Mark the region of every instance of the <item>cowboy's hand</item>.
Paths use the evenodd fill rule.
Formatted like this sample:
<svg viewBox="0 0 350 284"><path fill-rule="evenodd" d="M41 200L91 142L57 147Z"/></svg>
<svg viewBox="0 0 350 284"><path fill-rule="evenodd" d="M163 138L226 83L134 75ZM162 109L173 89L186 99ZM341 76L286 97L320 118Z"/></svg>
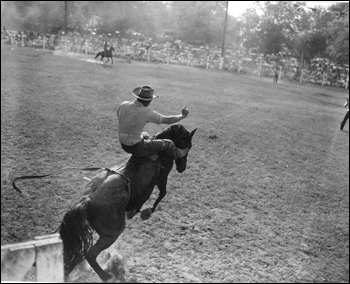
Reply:
<svg viewBox="0 0 350 284"><path fill-rule="evenodd" d="M150 137L149 133L146 132L142 132L141 135L141 137L147 140L148 139L150 139Z"/></svg>
<svg viewBox="0 0 350 284"><path fill-rule="evenodd" d="M185 107L182 109L182 113L183 117L187 117L189 113L189 109L188 111L187 107Z"/></svg>

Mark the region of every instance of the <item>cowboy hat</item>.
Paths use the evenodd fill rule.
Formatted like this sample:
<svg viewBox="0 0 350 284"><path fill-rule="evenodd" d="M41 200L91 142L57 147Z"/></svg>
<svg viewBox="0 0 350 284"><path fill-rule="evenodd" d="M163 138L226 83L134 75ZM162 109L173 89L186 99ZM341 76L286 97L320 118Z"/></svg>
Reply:
<svg viewBox="0 0 350 284"><path fill-rule="evenodd" d="M134 96L141 100L148 101L152 100L153 99L159 97L154 95L153 96L154 91L155 90L148 86L144 86L142 87L138 87L133 90L132 93Z"/></svg>

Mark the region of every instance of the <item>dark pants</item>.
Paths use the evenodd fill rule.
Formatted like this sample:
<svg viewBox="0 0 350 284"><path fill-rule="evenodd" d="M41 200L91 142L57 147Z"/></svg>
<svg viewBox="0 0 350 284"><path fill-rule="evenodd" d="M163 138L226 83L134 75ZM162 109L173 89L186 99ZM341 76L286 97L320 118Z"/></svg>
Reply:
<svg viewBox="0 0 350 284"><path fill-rule="evenodd" d="M152 140L144 139L138 143L132 146L128 146L123 144L121 144L123 149L128 153L129 153L137 157L150 156L156 154L161 151L163 151L169 156L175 159L179 158L180 157L180 153L173 142L174 141L172 141L168 139L156 139Z"/></svg>
<svg viewBox="0 0 350 284"><path fill-rule="evenodd" d="M349 118L349 111L347 111L347 112L342 122L341 123L340 128L342 131L344 127L346 122Z"/></svg>

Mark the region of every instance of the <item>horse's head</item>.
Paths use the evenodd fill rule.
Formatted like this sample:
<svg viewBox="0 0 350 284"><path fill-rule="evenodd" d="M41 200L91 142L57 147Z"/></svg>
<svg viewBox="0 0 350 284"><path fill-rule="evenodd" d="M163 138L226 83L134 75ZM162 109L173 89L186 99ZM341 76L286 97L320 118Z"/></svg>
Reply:
<svg viewBox="0 0 350 284"><path fill-rule="evenodd" d="M192 146L192 138L195 133L197 129L198 128L195 129L191 132L187 131L184 126L178 124L178 129L176 135L178 135L173 141L177 148L182 149L187 148L190 150ZM187 156L175 160L176 166L177 171L181 173L186 170L187 162L187 158L188 154L185 155Z"/></svg>
<svg viewBox="0 0 350 284"><path fill-rule="evenodd" d="M115 51L115 49L113 45L110 46L110 51Z"/></svg>
<svg viewBox="0 0 350 284"><path fill-rule="evenodd" d="M187 131L185 127L180 124L174 124L170 126L164 131L156 136L157 139L168 139L172 140L177 148L182 149L187 148L190 150L192 146L192 138L195 133L197 129L196 129L191 132ZM175 160L176 166L177 171L181 173L186 170L187 160L188 153L185 157L179 158Z"/></svg>

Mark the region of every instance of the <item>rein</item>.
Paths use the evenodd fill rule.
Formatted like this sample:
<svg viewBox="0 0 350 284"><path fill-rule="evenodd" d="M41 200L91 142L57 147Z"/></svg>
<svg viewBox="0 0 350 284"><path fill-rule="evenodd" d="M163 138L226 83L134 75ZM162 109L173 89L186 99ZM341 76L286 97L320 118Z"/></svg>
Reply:
<svg viewBox="0 0 350 284"><path fill-rule="evenodd" d="M64 168L59 171L48 174L42 175L37 175L23 176L15 178L12 183L14 189L21 193L23 193L22 190L17 187L16 182L17 181L23 179L43 178L51 175L58 174L64 171L65 170L70 170L74 169L79 170L93 171L100 170L104 170L118 174L124 178L126 182L125 183L128 187L130 193L130 180L123 174L116 170L112 170L108 168L100 167L81 168L73 167L66 167L68 168Z"/></svg>

